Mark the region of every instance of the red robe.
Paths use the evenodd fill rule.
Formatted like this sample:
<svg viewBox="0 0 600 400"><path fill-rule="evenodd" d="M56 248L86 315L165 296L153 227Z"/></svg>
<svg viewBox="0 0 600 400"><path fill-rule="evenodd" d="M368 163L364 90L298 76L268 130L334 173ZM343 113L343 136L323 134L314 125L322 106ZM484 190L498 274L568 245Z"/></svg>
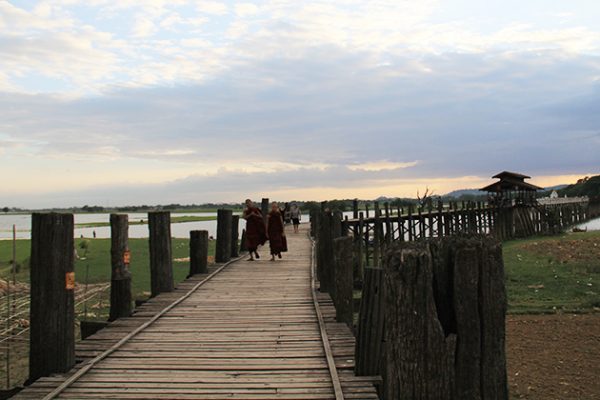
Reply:
<svg viewBox="0 0 600 400"><path fill-rule="evenodd" d="M246 246L248 251L252 252L256 250L259 245L263 245L266 241L266 234L265 225L262 216L261 210L255 207L249 207L244 212L244 218L246 218ZM258 216L254 215L246 216L252 213L258 213Z"/></svg>
<svg viewBox="0 0 600 400"><path fill-rule="evenodd" d="M269 211L268 225L267 229L268 231L271 254L275 255L283 252L287 251L287 243L286 239L284 235L284 227L281 213L278 211Z"/></svg>

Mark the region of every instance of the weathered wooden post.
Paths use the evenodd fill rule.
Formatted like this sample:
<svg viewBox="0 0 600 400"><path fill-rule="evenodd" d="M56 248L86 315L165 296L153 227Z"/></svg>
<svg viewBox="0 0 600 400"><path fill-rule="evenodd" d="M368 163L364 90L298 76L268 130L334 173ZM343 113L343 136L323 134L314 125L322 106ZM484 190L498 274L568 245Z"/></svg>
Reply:
<svg viewBox="0 0 600 400"><path fill-rule="evenodd" d="M359 222L355 225L354 240L354 253L355 251L354 260L354 287L359 289L362 287L362 283L364 260L363 240L364 220L364 216L361 211L359 214Z"/></svg>
<svg viewBox="0 0 600 400"><path fill-rule="evenodd" d="M385 316L383 306L383 283L384 274L382 268L365 267L363 287L359 315L359 320L355 345L355 353L356 357L355 372L357 376L376 376L382 374L382 358L384 354L383 343L384 324Z"/></svg>
<svg viewBox="0 0 600 400"><path fill-rule="evenodd" d="M217 236L216 243L215 262L220 263L227 263L231 258L231 250L232 246L231 242L232 234L232 210L220 209L217 212Z"/></svg>
<svg viewBox="0 0 600 400"><path fill-rule="evenodd" d="M171 292L174 288L172 262L172 249L170 223L170 213L167 211L158 211L148 213L149 238L151 279L151 298L159 294L165 292Z"/></svg>
<svg viewBox="0 0 600 400"><path fill-rule="evenodd" d="M334 288L334 269L333 228L333 217L331 212L322 212L320 219L318 241L318 256L319 256L317 264L318 270L318 276L320 283L320 292L331 292Z"/></svg>
<svg viewBox="0 0 600 400"><path fill-rule="evenodd" d="M261 210L263 218L264 223L266 224L267 218L268 213L270 208L269 207L269 199L267 198L262 198L261 203Z"/></svg>
<svg viewBox="0 0 600 400"><path fill-rule="evenodd" d="M239 222L240 216L238 215L232 215L231 239L231 257L233 258L238 257L239 253L239 242L238 244L239 236Z"/></svg>
<svg viewBox="0 0 600 400"><path fill-rule="evenodd" d="M358 199L354 199L353 202L353 219L357 219L359 214L359 212Z"/></svg>
<svg viewBox="0 0 600 400"><path fill-rule="evenodd" d="M417 398L426 399L508 399L505 351L505 325L506 297L501 245L497 241L482 237L464 238L453 237L435 241L398 244L387 253L385 263L385 338L387 355L384 375L385 399Z"/></svg>
<svg viewBox="0 0 600 400"><path fill-rule="evenodd" d="M29 364L29 380L33 381L41 377L70 370L75 364L74 290L75 286L74 265L74 222L72 214L45 213L33 213L32 218L30 271L30 341Z"/></svg>
<svg viewBox="0 0 600 400"><path fill-rule="evenodd" d="M209 242L208 237L208 231L204 230L194 230L190 232L190 267L189 276L192 276L196 274L204 274L208 273L208 246Z"/></svg>
<svg viewBox="0 0 600 400"><path fill-rule="evenodd" d="M335 270L334 271L334 288L332 296L336 310L336 320L347 324L353 330L353 265L352 238L347 236L334 239Z"/></svg>
<svg viewBox="0 0 600 400"><path fill-rule="evenodd" d="M337 238L342 236L342 215L343 215L341 211L337 210L333 212L333 221L332 219L333 224L332 229L333 229L332 233L334 238Z"/></svg>
<svg viewBox="0 0 600 400"><path fill-rule="evenodd" d="M110 214L111 238L111 267L112 265L109 321L113 321L119 318L130 316L132 311L131 274L129 270L131 255L128 245L128 215L124 214Z"/></svg>

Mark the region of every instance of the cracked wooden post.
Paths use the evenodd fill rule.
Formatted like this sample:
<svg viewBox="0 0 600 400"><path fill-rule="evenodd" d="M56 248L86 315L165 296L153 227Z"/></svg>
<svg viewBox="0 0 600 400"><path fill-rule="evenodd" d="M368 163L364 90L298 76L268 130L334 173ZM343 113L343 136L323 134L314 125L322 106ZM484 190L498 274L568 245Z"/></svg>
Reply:
<svg viewBox="0 0 600 400"><path fill-rule="evenodd" d="M215 263L227 263L231 258L232 218L232 210L224 209L219 209L217 212L217 235L216 242Z"/></svg>
<svg viewBox="0 0 600 400"><path fill-rule="evenodd" d="M132 310L131 275L129 269L131 254L128 245L128 214L110 214L111 238L111 281L110 304L109 321L113 321L119 318L131 316Z"/></svg>
<svg viewBox="0 0 600 400"><path fill-rule="evenodd" d="M196 274L204 274L208 273L208 242L209 244L208 235L208 231L204 230L195 230L190 232L190 267L189 276L192 276Z"/></svg>
<svg viewBox="0 0 600 400"><path fill-rule="evenodd" d="M384 273L382 268L365 267L362 295L360 306L355 348L356 363L355 364L355 372L357 376L375 376L382 375L384 347L383 335L384 331L383 284Z"/></svg>
<svg viewBox="0 0 600 400"><path fill-rule="evenodd" d="M33 213L32 218L30 269L30 340L29 363L29 381L34 381L40 377L69 371L75 364L74 289L75 285L74 266L74 222L72 214L45 213Z"/></svg>
<svg viewBox="0 0 600 400"><path fill-rule="evenodd" d="M149 240L151 281L151 298L159 294L165 292L170 292L174 290L172 260L172 249L170 223L170 213L166 211L148 212Z"/></svg>
<svg viewBox="0 0 600 400"><path fill-rule="evenodd" d="M385 256L385 329L386 360L384 371L384 399L410 398L433 399L485 399L504 400L508 399L505 351L505 325L506 297L501 244L495 240L476 236L470 238L460 237L396 244Z"/></svg>

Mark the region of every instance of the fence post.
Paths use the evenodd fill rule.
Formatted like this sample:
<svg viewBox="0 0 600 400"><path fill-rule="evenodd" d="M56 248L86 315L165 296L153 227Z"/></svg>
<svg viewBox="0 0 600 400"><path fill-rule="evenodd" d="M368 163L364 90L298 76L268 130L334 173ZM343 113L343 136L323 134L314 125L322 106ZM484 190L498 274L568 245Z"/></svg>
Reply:
<svg viewBox="0 0 600 400"><path fill-rule="evenodd" d="M318 240L318 256L319 256L317 265L318 269L318 276L320 283L320 292L331 292L334 288L333 276L334 266L333 233L332 231L333 219L331 212L323 212L320 218Z"/></svg>
<svg viewBox="0 0 600 400"><path fill-rule="evenodd" d="M240 216L238 215L232 215L231 239L231 257L235 258L239 256L239 242L238 244L239 236L239 222Z"/></svg>
<svg viewBox="0 0 600 400"><path fill-rule="evenodd" d="M167 211L148 212L149 239L150 253L151 285L151 298L163 292L171 292L174 287L173 281L172 258L172 250L170 224L170 213Z"/></svg>
<svg viewBox="0 0 600 400"><path fill-rule="evenodd" d="M220 209L217 212L217 234L216 243L215 262L220 263L227 263L231 258L232 218L232 210Z"/></svg>
<svg viewBox="0 0 600 400"><path fill-rule="evenodd" d="M383 269L379 268L366 267L365 269L361 302L360 305L358 329L356 338L355 349L356 360L355 369L356 376L376 376L382 374L383 339L384 321L383 296Z"/></svg>
<svg viewBox="0 0 600 400"><path fill-rule="evenodd" d="M353 259L352 238L347 236L334 239L335 268L334 273L334 289L332 296L336 310L336 321L346 323L350 329L353 329Z"/></svg>
<svg viewBox="0 0 600 400"><path fill-rule="evenodd" d="M130 260L131 256L128 245L128 214L110 214L111 236L111 267L112 265L109 321L113 321L122 317L130 317L132 310L131 275L129 269Z"/></svg>
<svg viewBox="0 0 600 400"><path fill-rule="evenodd" d="M192 276L196 274L204 274L208 272L207 265L208 267L208 231L204 230L194 230L190 232L190 267L189 276Z"/></svg>
<svg viewBox="0 0 600 400"><path fill-rule="evenodd" d="M74 309L74 287L75 283L74 270L74 223L72 214L44 213L33 213L32 218L30 271L30 330L29 381L34 381L41 377L70 370L75 364Z"/></svg>
<svg viewBox="0 0 600 400"><path fill-rule="evenodd" d="M385 320L384 335L387 355L402 354L402 357L386 357L384 371L385 399L410 398L433 399L508 399L505 352L505 326L506 298L501 246L499 242L482 237L464 238L453 237L435 241L397 244L387 253L385 261Z"/></svg>

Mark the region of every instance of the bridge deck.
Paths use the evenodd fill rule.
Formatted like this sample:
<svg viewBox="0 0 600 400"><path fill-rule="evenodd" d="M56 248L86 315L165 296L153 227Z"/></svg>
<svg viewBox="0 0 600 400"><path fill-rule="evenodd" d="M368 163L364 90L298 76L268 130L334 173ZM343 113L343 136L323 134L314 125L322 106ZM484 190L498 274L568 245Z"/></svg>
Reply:
<svg viewBox="0 0 600 400"><path fill-rule="evenodd" d="M268 262L268 251L263 251L263 259L254 262L240 261L232 263L193 292L190 296L132 338L66 388L57 398L100 399L114 398L191 399L336 399L311 289L311 245L304 228L300 235L288 234L290 251L280 261ZM353 373L354 339L347 326L335 322L335 311L327 294L317 295L344 396L348 399L377 399L372 377L355 377ZM159 295L138 309L132 317L113 322L105 329L78 344L77 355L80 360L90 360L100 354L186 293L207 276L200 275L186 280L173 292ZM85 362L63 376L42 378L14 397L18 399L42 398L84 366Z"/></svg>

